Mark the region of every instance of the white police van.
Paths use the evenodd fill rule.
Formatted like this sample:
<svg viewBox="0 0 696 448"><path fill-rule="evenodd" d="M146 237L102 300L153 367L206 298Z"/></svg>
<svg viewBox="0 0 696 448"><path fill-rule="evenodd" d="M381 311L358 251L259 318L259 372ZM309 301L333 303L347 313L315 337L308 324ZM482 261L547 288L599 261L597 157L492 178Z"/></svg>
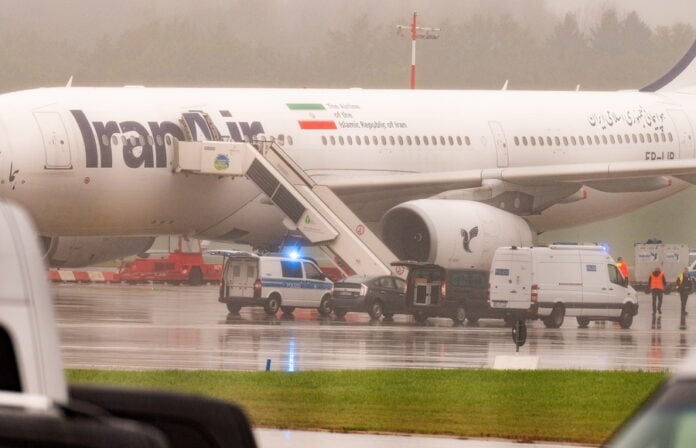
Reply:
<svg viewBox="0 0 696 448"><path fill-rule="evenodd" d="M502 247L497 249L494 255L490 276L490 301L491 307L519 317L540 318L548 328L557 328L561 326L566 316L575 316L580 327L586 327L591 320L605 320L616 321L624 328L629 328L639 309L635 291L621 274L613 260L601 246L585 245L552 245L548 247Z"/></svg>
<svg viewBox="0 0 696 448"><path fill-rule="evenodd" d="M331 312L331 297L333 284L312 260L305 258L296 258L279 255L271 255L261 256L246 252L234 252L225 254L226 258L220 290L219 302L226 304L229 312L235 314L244 306L262 306L268 315L275 315L280 308L285 313L291 313L296 308L315 308L322 316L328 316Z"/></svg>

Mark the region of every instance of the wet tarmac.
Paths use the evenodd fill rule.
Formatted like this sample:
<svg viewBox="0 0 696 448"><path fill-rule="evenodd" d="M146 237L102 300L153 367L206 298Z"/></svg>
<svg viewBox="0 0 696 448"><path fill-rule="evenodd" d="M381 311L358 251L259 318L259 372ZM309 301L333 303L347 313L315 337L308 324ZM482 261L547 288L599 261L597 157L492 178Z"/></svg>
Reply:
<svg viewBox="0 0 696 448"><path fill-rule="evenodd" d="M270 358L272 370L297 371L304 370L492 367L497 355L510 355L516 353L510 331L501 321L483 320L476 326L465 325L453 327L450 319L430 319L425 326L418 325L408 316L395 316L393 321L371 322L365 313L349 313L345 319L319 317L315 310L296 310L293 316L267 317L261 309L243 309L240 316L229 316L225 306L217 302L217 286L194 287L161 285L126 285L58 284L53 287L56 297L56 314L65 366L71 368L262 370ZM696 307L693 303L693 324L686 318L680 319L678 295L666 295L662 315L653 321L648 311L650 298L640 295L641 311L630 330L622 330L615 322L593 323L586 329L579 329L575 320L568 317L560 329L546 329L540 321L529 323L527 344L520 349L520 355L538 356L538 367L543 369L648 370L669 370L678 365L696 339Z"/></svg>

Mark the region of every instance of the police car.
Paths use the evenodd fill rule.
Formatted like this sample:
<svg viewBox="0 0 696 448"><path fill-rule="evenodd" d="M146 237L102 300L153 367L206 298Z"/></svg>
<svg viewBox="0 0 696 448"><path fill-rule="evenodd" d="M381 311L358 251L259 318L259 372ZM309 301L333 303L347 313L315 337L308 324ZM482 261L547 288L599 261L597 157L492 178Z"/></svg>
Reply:
<svg viewBox="0 0 696 448"><path fill-rule="evenodd" d="M322 316L328 316L331 312L331 296L334 283L324 275L316 264L310 259L278 255L262 256L246 252L233 252L225 254L226 258L220 290L219 302L226 304L229 312L234 314L239 312L242 307L249 306L263 307L267 315L275 315L280 308L285 313L292 313L295 308L315 308Z"/></svg>

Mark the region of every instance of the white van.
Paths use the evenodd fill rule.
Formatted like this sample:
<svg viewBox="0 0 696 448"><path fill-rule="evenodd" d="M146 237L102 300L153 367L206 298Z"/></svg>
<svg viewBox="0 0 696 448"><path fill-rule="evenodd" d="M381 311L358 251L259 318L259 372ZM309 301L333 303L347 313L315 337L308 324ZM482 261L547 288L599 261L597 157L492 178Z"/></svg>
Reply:
<svg viewBox="0 0 696 448"><path fill-rule="evenodd" d="M591 320L610 320L619 322L622 328L629 328L639 309L635 291L627 283L611 258L601 246L553 245L547 247L504 247L497 249L493 259L490 277L490 299L491 307L505 310L506 315L521 317L540 318L549 329L561 327L565 316L575 316L580 327L586 327Z"/></svg>
<svg viewBox="0 0 696 448"><path fill-rule="evenodd" d="M277 256L262 256L245 252L227 253L221 285L219 301L226 304L229 312L235 314L244 306L262 306L268 315L275 315L280 308L285 313L291 313L296 308L316 308L322 316L328 316L331 311L331 297L333 284L311 259Z"/></svg>

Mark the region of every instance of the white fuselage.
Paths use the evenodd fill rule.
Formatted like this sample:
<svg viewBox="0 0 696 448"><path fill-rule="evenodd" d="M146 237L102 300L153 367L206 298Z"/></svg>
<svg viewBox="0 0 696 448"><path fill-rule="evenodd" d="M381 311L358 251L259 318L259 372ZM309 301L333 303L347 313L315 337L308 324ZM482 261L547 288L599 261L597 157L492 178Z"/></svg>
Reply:
<svg viewBox="0 0 696 448"><path fill-rule="evenodd" d="M27 206L43 235L150 235L179 233L257 243L283 233L280 211L265 201L257 188L246 180L172 173L172 138L184 138L179 121L184 113L195 110L207 113L223 138L236 140L260 134L282 140L285 149L310 175L344 176L451 171L469 169L695 158L692 122L696 124L696 104L693 95L629 92L430 91L270 89L158 89L129 87L121 88L61 88L24 91L0 95L0 193ZM585 201L556 205L528 219L539 232L597 220L623 213L680 191L687 185L677 180L669 187L647 193L602 193L594 190ZM200 140L209 138L201 126L194 138Z"/></svg>

